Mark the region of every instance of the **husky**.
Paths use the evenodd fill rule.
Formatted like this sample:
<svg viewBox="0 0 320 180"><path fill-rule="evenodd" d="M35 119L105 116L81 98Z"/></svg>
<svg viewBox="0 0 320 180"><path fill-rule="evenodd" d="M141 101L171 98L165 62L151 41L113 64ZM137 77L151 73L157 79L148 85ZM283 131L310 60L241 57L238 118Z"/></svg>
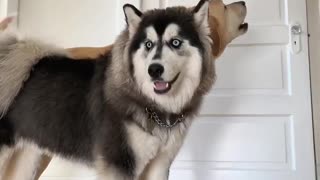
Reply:
<svg viewBox="0 0 320 180"><path fill-rule="evenodd" d="M86 60L76 61L61 49L33 42L26 41L18 46L9 46L16 48L13 60L18 62L17 58L27 59L28 51L35 60L29 77L25 77L23 86L8 109L0 120L0 130L4 130L5 138L0 140L0 147L4 148L24 147L28 146L40 151L59 156L71 160L81 162L96 169L100 179L113 180L135 180L139 178L148 164L149 172L144 175L146 179L159 180L168 179L170 166L181 146L188 130L201 105L203 97L211 88L215 79L215 73L214 62L211 50L212 41L208 21L208 0L202 0L192 9L181 7L173 7L151 10L143 13L132 5L127 4L123 6L127 27L116 40L111 52L104 55L94 60ZM29 63L25 68L31 68Z"/></svg>

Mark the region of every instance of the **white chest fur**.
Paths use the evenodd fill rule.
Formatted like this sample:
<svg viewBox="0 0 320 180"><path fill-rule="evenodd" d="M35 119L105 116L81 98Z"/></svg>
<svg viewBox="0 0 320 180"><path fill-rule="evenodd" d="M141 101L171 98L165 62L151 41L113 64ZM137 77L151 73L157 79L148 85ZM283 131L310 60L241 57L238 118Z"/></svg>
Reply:
<svg viewBox="0 0 320 180"><path fill-rule="evenodd" d="M126 126L128 134L130 146L132 147L135 156L136 162L136 171L137 175L141 174L144 169L149 162L154 159L160 154L164 152L169 156L168 159L173 159L180 148L181 147L187 131L191 123L191 119L186 119L185 122L178 124L174 127L170 129L156 128L154 129L152 134L146 131L137 125L133 123Z"/></svg>

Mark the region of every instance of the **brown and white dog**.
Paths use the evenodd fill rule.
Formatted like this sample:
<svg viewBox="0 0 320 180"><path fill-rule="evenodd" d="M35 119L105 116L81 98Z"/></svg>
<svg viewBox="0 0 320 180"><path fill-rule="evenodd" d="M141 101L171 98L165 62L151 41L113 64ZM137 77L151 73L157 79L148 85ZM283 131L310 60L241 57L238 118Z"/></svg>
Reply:
<svg viewBox="0 0 320 180"><path fill-rule="evenodd" d="M247 32L248 24L243 23L246 15L246 8L244 2L238 2L226 5L220 0L214 0L210 2L210 8L215 10L210 11L209 20L211 31L211 37L214 43L212 46L212 52L214 57L216 58L220 56L228 44L234 39L243 34ZM36 180L46 167L50 161L50 157L44 155L38 154L33 154L28 150L23 149L9 157L7 166L3 166L3 172L0 176L0 179L8 180L19 179L29 179L26 177L21 177L22 174L26 176L26 170L25 166L28 166L27 170L30 171L30 176L34 176ZM82 47L80 48L73 48L69 49L70 55L76 59L89 58L95 58L101 55L106 53L112 49L112 45L99 48ZM0 29L5 29L11 20L7 19L0 23ZM24 157L28 154L32 159ZM22 171L24 173L19 173Z"/></svg>

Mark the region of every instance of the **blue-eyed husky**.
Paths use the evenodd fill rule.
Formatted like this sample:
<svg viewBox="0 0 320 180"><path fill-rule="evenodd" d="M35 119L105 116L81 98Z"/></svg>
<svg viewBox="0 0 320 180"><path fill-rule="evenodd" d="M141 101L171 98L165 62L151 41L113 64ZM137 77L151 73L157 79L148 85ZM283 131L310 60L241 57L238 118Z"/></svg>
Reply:
<svg viewBox="0 0 320 180"><path fill-rule="evenodd" d="M94 61L90 60L74 61L62 50L47 46L37 42L30 41L14 46L15 39L9 38L1 43L12 44L7 46L0 46L0 53L2 48L15 48L15 52L9 60L26 59L28 55L33 53L34 64L22 65L28 68L32 67L30 77L18 77L17 80L26 80L18 95L14 94L10 97L15 99L0 121L0 129L1 145L6 148L16 146L31 146L42 151L69 159L83 162L97 169L100 173L99 179L114 180L137 180L147 164L151 163L146 179L159 180L167 179L170 165L182 144L185 136L194 116L200 107L203 96L210 90L215 78L214 62L212 58L210 32L208 21L208 4L207 0L201 0L195 8L174 7L161 10L153 10L143 13L131 5L124 5L127 27L117 39L111 52Z"/></svg>

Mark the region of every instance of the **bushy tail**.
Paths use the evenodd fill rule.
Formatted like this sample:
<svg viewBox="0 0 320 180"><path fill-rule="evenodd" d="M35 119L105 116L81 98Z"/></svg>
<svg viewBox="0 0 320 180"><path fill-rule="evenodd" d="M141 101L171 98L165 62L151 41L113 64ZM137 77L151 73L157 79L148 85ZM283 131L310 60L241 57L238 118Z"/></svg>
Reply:
<svg viewBox="0 0 320 180"><path fill-rule="evenodd" d="M0 117L2 117L7 111L14 99L20 91L23 86L24 82L28 79L33 66L42 58L46 56L55 55L67 55L66 51L57 47L43 43L39 41L28 39L23 40L19 39L16 35L8 33L0 33Z"/></svg>

